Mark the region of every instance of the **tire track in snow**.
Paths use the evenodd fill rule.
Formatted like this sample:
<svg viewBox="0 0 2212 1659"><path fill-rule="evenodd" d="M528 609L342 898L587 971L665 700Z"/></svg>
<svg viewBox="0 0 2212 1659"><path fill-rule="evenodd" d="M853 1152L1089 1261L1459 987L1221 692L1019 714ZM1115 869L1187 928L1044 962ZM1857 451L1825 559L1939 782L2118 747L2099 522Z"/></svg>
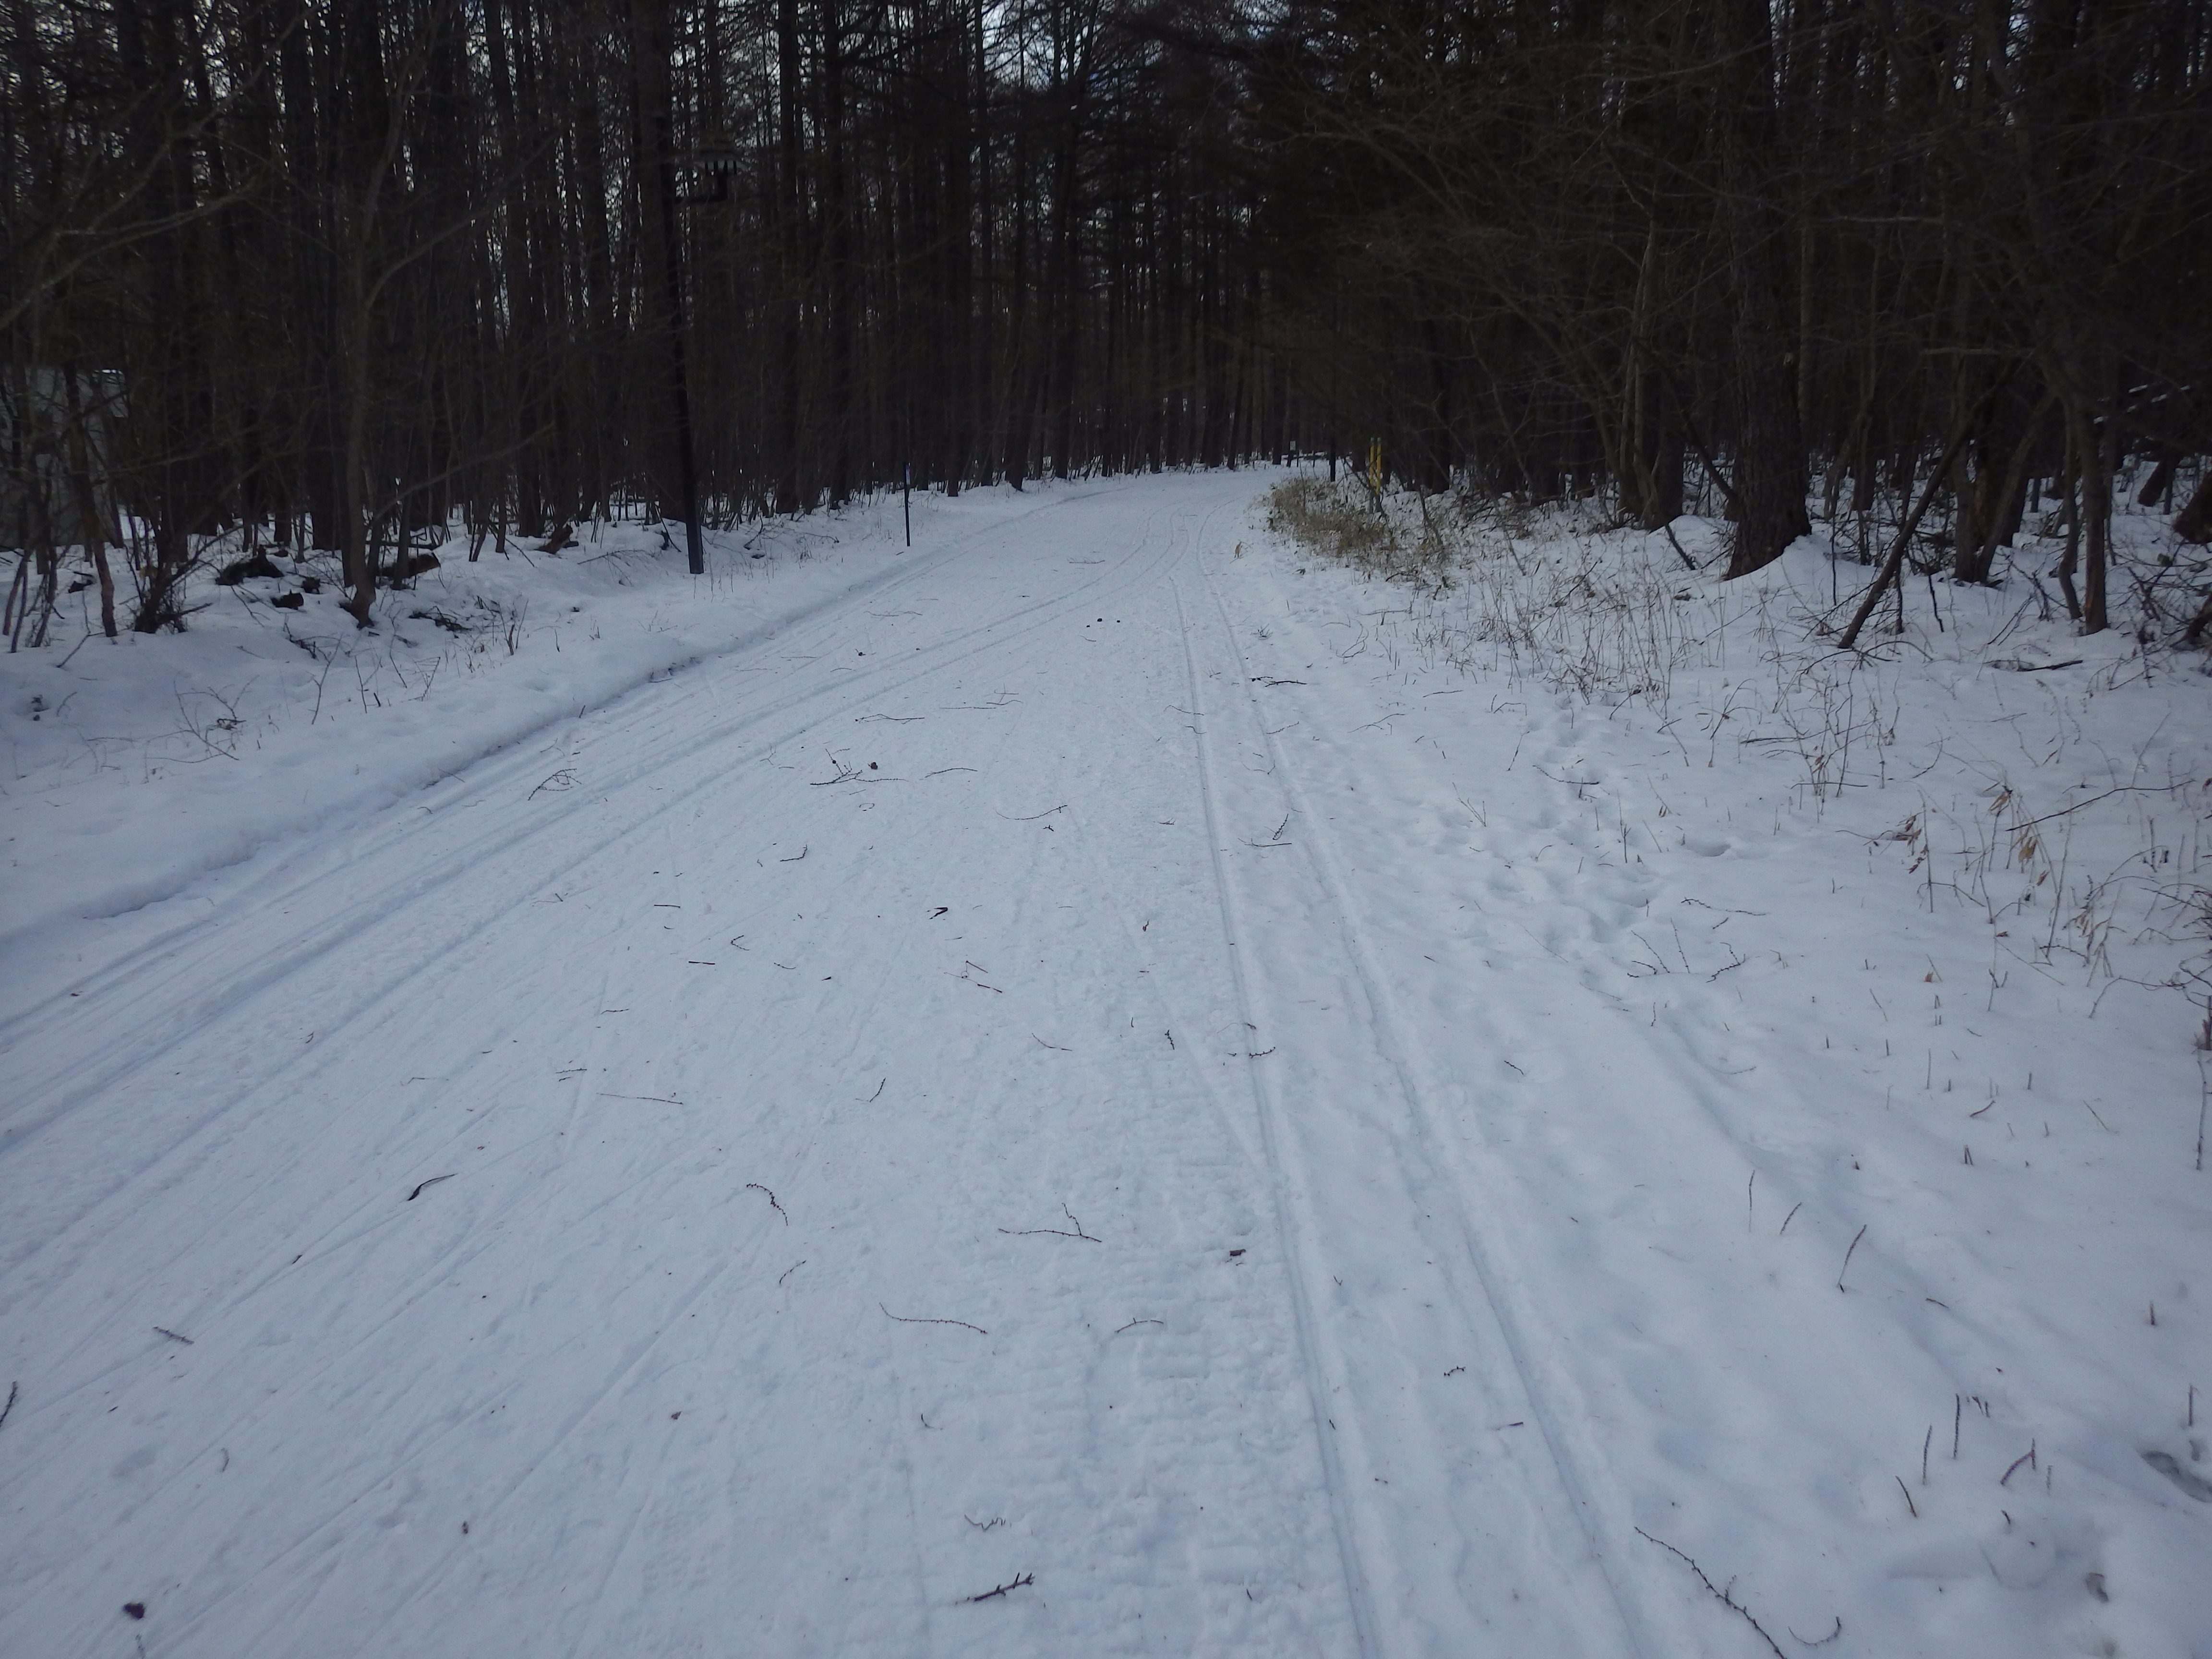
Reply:
<svg viewBox="0 0 2212 1659"><path fill-rule="evenodd" d="M546 1462L642 1364L675 1323L730 1267L728 1261L716 1261L670 1310L666 1322L649 1336L634 1344L596 1388L542 1443L541 1449L479 1513L489 1518L499 1515ZM398 1474L393 1468L378 1468L370 1480L330 1506L325 1517L247 1573L233 1589L234 1600L252 1603L252 1587L306 1551L338 1523L343 1516ZM450 1555L417 1577L396 1601L402 1607L409 1604L455 1569L455 1559ZM176 1627L179 1638L187 1638L216 1615L217 1609L211 1607L196 1617L188 1617ZM456 1419L422 1451L434 1451L438 1443L462 1431L468 1419ZM312 1590L295 1602L312 1601Z"/></svg>
<svg viewBox="0 0 2212 1659"><path fill-rule="evenodd" d="M398 858L405 872L326 916L295 947L267 953L253 970L222 976L222 993L206 994L210 956L235 950L228 933L297 906L312 906L329 858L321 837L295 881L236 910L209 918L89 977L81 999L64 990L0 1030L0 1052L24 1034L56 1057L21 1087L19 1102L58 1089L59 1097L0 1130L0 1157L10 1156L71 1111L162 1066L177 1045L246 1012L261 997L349 945L361 945L393 916L425 915L427 902L473 880L487 890L529 842L568 832L584 808L493 826L465 838L423 866L420 845L429 828L395 811L356 861ZM592 797L616 798L774 720L786 727L716 767L695 767L696 781L598 836L548 870L536 867L449 910L445 928L410 939L395 963L317 1035L331 1037L416 984L424 963L443 957L505 913L724 782L838 716L966 663L1055 623L1077 608L1139 586L1174 557L1174 544L1155 545L1155 513L1113 569L921 648L925 661L806 685L667 750L654 740L665 732L687 732L696 723L702 691L690 690L665 703L632 744L639 757ZM107 1195L120 1200L131 1177L173 1156L281 1075L295 1091L341 1059L327 1048L303 1076L287 1053L201 1110L179 1137L137 1143ZM87 1070L80 1057L106 1045L71 1032L112 1018L111 1000L125 997L133 1002L137 1040L104 1066ZM852 624L854 607L897 590L886 583L813 620L809 635L764 642L784 651ZM477 792L530 775L543 760L534 751L497 758L489 776L462 775ZM898 587L912 585L994 533L1005 532L1062 502L1051 502L974 537L907 574ZM18 1273L96 1214L89 1209L7 1266ZM36 1020L58 1012L69 1024L40 1030ZM167 1014L148 1011L168 993Z"/></svg>
<svg viewBox="0 0 2212 1659"><path fill-rule="evenodd" d="M493 890L471 908L471 914L457 918L440 918L419 935L395 939L371 938L362 943L363 951L373 951L377 963L389 977L383 991L357 1004L325 1033L325 1042L318 1045L309 1066L300 1066L297 1049L285 1054L276 1070L281 1075L247 1079L242 1088L232 1090L232 1105L250 1104L261 1116L231 1124L222 1132L227 1138L225 1156L234 1156L236 1147L244 1145L240 1138L282 1103L274 1091L280 1081L288 1095L297 1093L301 1079L319 1075L323 1071L357 1066L365 1057L373 1060L379 1044L388 1045L392 1037L411 1040L395 1017L374 1022L374 1030L362 1030L363 1018L379 1008L400 1008L399 999L410 989L417 995L426 988L422 972L425 961L453 948L441 942L450 936L461 935L483 924L483 915L494 915L504 905L541 890L536 882L517 878L503 884L487 883ZM999 630L1000 638L977 642L973 650L949 663L929 664L930 672L960 672L965 661L999 644L1017 641L1091 604L1103 594L1114 594L1127 587L1142 586L1146 592L1158 592L1157 577L1176 552L1173 544L1162 544L1151 536L1148 528L1116 569L1117 582L1102 589L1096 580L1082 587L1056 594L1052 600L1029 607L1023 626L1004 627L1004 617L982 631ZM386 1294L369 1300L372 1315L376 1300L384 1303L384 1313L371 1319L368 1330L348 1332L353 1339L339 1358L349 1353L358 1358L380 1324L388 1328L391 1318L445 1279L468 1271L489 1246L474 1243L483 1237L483 1227L515 1213L512 1197L502 1200L503 1208L479 1217L463 1231L464 1247L471 1253L460 1258L450 1257L420 1268L395 1291L389 1282L377 1287ZM301 1595L276 1598L290 1603L295 1614L313 1602L317 1605L318 1587L332 1582L331 1568L318 1573L312 1564L318 1559L327 1564L343 1533L339 1519L349 1511L344 1504L309 1519L307 1536L285 1540L295 1552L281 1558L289 1564L284 1570L312 1583L298 1585ZM374 1502L392 1482L404 1482L413 1470L440 1455L441 1447L453 1443L433 1425L422 1423L408 1437L403 1456L396 1467L382 1471L386 1485L368 1478L370 1473L366 1462L354 1471L356 1480L343 1480L343 1470L333 1470L343 1490L352 1493L347 1502L355 1505ZM803 686L787 703L803 703L815 712L817 724L864 706L883 694L881 687L854 686L855 676L840 676L836 680ZM633 790L631 796L648 809L642 816L603 836L580 854L572 853L562 869L571 871L586 865L591 859L622 844L623 835L668 822L667 813L700 799L705 785L671 798L645 800ZM241 1024L241 1012L253 1007L250 994L209 1022L205 1030L194 1030L190 1046L195 1051L194 1083L203 1073L211 1079L222 1076L222 1062L210 1058L228 1042L235 1042ZM365 1212L357 1203L344 1206L349 1213L339 1218L331 1231L334 1238L349 1236L356 1249L388 1255L387 1231L374 1222L375 1206L372 1203ZM485 858L486 833L474 822L456 824L444 856L454 861L471 865ZM660 707L649 711L654 737L696 714L702 696L696 692L665 699ZM276 898L260 904L240 907L243 913L225 924L251 930L258 921L264 925L277 921L283 907ZM333 955L349 943L344 937L331 939L326 951L307 961L310 971L296 976L291 983L336 971L327 966ZM226 1594L221 1605L210 1610L210 1618L200 1627L204 1638L215 1636L225 1607L234 1611L246 1604L238 1598L246 1594L242 1589ZM299 1377L299 1387L311 1393L319 1381L343 1370L343 1364L331 1362ZM97 1216L79 1216L78 1232L117 1212L116 1205L131 1201L127 1192L99 1208ZM407 854L406 833L416 828L410 823L386 836L382 851ZM413 1413L412 1403L402 1399L395 1411L388 1400L381 1416L400 1424ZM508 757L505 770L514 778L525 777L535 763L527 758ZM632 767L634 785L665 774L648 763ZM288 1427L288 1445L296 1447L312 1427L303 1431L296 1414ZM672 770L683 763L682 756L673 759L648 749L645 758ZM465 1425L470 1407L482 1407L492 1396L479 1395L465 1396L461 1409ZM161 968L172 982L185 975L188 966L166 961ZM231 1297L224 1305L234 1312L252 1303L250 1285L246 1295ZM241 1217L251 1216L252 1195L242 1195L232 1212ZM526 858L529 855L528 836L512 837L507 844L520 848ZM684 756L706 755L711 760L713 752L695 743L684 746ZM161 1068L158 1061L148 1057L136 1069L150 1075ZM280 1557L273 1549L265 1555L255 1550L264 1566L259 1582L266 1585L265 1564ZM467 981L458 964L446 981L457 987ZM395 911L402 906L386 892L381 901L371 900L362 908L380 901ZM556 1456L560 1442L556 1437L550 1450L541 1449L540 1461ZM211 1224L201 1237L222 1237L224 1231ZM623 1190L635 1187L642 1177L633 1170ZM901 684L913 684L921 678L920 672L905 675ZM380 1157L394 1143L388 1137L376 1149ZM573 826L578 819L574 811L563 814L563 821ZM458 850L452 846L456 836L468 836ZM180 1148L193 1138L190 1133L174 1144ZM541 1133L538 1144L561 1146ZM357 1190L340 1189L342 1195L358 1197ZM251 1420L243 1416L230 1420L234 1426ZM303 894L312 890L304 880L296 890ZM972 639L978 630L969 629L958 639ZM351 1325L354 1316L349 1310L342 1322ZM74 1273L88 1271L80 1265L70 1269ZM296 1551L301 1548L309 1552L305 1560ZM174 1176L173 1167L165 1170L165 1176ZM230 939L228 948L237 949L237 941ZM50 1272L48 1296L51 1301L52 1275ZM471 1051L480 1044L460 1044ZM203 1126L202 1133L213 1133L211 1126ZM360 1231L364 1219L369 1224L366 1231ZM158 1135L148 1137L158 1147ZM730 787L730 779L716 781ZM572 1136L576 1120L570 1117ZM362 1512L357 1507L350 1511L358 1516ZM341 982L337 988L342 991L349 988ZM620 1387L620 1378L609 1386ZM541 1210L539 1219L549 1219ZM548 1119L548 1127L558 1120ZM289 930L296 924L283 923Z"/></svg>
<svg viewBox="0 0 2212 1659"><path fill-rule="evenodd" d="M517 824L510 821L449 849L433 869L416 868L324 918L319 935L246 974L231 975L220 996L199 992L209 935L295 904L312 904L330 836L310 836L311 869L276 890L259 892L246 905L195 920L64 986L34 1006L0 1024L0 1054L54 1037L64 1055L41 1074L19 1075L18 1115L0 1127L0 1153L17 1146L81 1103L157 1064L171 1042L235 1010L358 935L362 923L410 907L501 864L523 843L568 827L581 809L574 806ZM794 724L729 763L749 765L806 735L829 719L978 656L1020 635L991 635L1029 618L1020 633L1034 632L1109 587L1133 586L1148 571L1128 571L1151 547L1151 519L1137 544L1109 572L921 647L924 663L865 670L865 677L817 682L747 710L669 750L653 743L663 731L696 726L696 676L638 737L641 757L587 794L599 801L769 722L790 716ZM848 631L857 606L893 597L993 538L1079 497L1054 500L931 555L881 583L862 586L775 633L716 658L724 667L750 655L803 649L824 634ZM100 1023L100 1004L119 995L137 1003L137 1043L107 1066L88 1073L80 1057L99 1043L71 1041L52 1024L58 1016L73 1027ZM543 761L527 738L447 776L477 792L524 781ZM545 876L552 882L719 782L714 775L615 829ZM423 827L386 808L361 857L420 849ZM147 1028L146 1002L181 985L184 994L168 1028ZM663 681L626 692L597 711L605 714L667 687ZM42 1110L20 1111L20 1103L59 1086L63 1097ZM369 997L348 1017L358 1017L380 999ZM383 990L407 982L404 969Z"/></svg>

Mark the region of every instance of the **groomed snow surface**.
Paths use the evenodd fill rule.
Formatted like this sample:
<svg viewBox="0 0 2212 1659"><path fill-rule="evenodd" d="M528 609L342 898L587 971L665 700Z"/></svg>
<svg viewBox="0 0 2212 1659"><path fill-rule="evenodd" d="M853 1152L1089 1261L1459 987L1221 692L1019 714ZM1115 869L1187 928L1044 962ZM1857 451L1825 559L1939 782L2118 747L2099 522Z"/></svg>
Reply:
<svg viewBox="0 0 2212 1659"><path fill-rule="evenodd" d="M448 562L356 639L326 592L283 612L269 580L222 592L182 637L67 640L6 660L8 867L0 1046L0 1654L33 1659L756 1656L1935 1656L2212 1655L2212 1406L2199 1003L2169 988L2197 955L2211 733L2199 665L2045 620L2029 583L1911 598L1907 635L1854 660L1808 637L1832 579L1818 544L1725 587L1657 539L1541 519L1489 532L1484 568L1416 585L1364 580L1266 530L1265 472L1123 479L919 501L907 553L896 502L713 545L714 576L695 583L653 530L612 527L562 555Z"/></svg>

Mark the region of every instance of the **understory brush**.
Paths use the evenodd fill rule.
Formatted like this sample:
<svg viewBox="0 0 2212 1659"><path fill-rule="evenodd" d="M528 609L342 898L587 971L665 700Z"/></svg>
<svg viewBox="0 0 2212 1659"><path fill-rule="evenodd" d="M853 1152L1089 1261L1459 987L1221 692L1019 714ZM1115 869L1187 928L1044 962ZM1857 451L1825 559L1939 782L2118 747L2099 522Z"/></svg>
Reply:
<svg viewBox="0 0 2212 1659"><path fill-rule="evenodd" d="M1768 569L1723 583L1725 524L1691 516L1649 535L1606 519L1595 501L1542 506L1385 492L1302 476L1275 489L1267 521L1309 561L1342 565L1402 596L1361 618L1342 651L1538 688L1652 730L1687 765L1755 764L1764 794L1896 857L1926 908L1960 904L1980 913L1992 932L1992 988L2014 963L2106 994L2124 985L2187 996L2201 1047L2212 1041L2212 854L2204 830L2212 800L2212 677L2187 625L2203 607L2203 561L2148 513L2121 514L2113 526L2114 628L2082 636L2069 623L2049 574L2063 552L2063 525L2031 518L1988 586L1955 584L1936 573L1937 533L1853 651L1834 642L1872 574L1862 550L1885 541L1885 527L1856 519L1820 526Z"/></svg>

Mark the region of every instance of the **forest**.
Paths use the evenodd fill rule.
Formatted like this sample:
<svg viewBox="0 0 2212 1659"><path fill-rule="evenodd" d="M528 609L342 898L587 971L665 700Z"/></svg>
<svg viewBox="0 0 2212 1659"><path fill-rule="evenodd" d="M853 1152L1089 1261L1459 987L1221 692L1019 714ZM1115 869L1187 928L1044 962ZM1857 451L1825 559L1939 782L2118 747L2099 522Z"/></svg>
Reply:
<svg viewBox="0 0 2212 1659"><path fill-rule="evenodd" d="M40 632L72 568L96 584L106 630L184 625L191 573L273 549L337 551L356 619L455 532L476 551L592 519L644 518L699 529L836 507L867 493L1304 458L1425 494L1603 500L1624 523L1662 528L1692 503L1728 519L1727 574L1770 563L1820 515L1864 562L1983 583L2027 512L2062 516L2063 603L2086 632L2113 625L2109 529L2123 489L2200 544L2212 529L2212 11L2191 0L13 0L0 47L0 545L16 554L5 620L12 644ZM2208 596L2180 580L2144 600L2144 626L2194 640L2212 619Z"/></svg>
<svg viewBox="0 0 2212 1659"><path fill-rule="evenodd" d="M543 1655L971 1659L1154 1653L1224 1659L2057 1659L2212 1654L2212 4L2206 0L0 0L0 1659L540 1659Z"/></svg>

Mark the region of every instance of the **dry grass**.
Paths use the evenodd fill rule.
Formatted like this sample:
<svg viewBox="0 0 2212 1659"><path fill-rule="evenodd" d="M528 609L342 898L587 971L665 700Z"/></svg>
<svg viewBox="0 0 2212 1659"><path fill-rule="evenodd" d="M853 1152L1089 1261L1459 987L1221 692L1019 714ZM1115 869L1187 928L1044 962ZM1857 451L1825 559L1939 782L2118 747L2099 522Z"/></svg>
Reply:
<svg viewBox="0 0 2212 1659"><path fill-rule="evenodd" d="M2212 988L2212 836L2204 832L2212 787L2170 743L2116 744L2106 699L2200 662L2197 652L2142 648L2090 678L2057 683L2017 671L2015 629L2049 597L2031 573L2055 556L2055 544L2027 545L2008 590L2023 597L2010 623L1978 591L1913 586L1910 629L1852 653L1835 651L1822 623L1865 575L1847 556L1812 588L1783 576L1723 585L1712 565L1711 529L1678 528L1705 569L1692 571L1668 540L1615 527L1586 503L1536 507L1391 493L1377 504L1360 484L1300 477L1277 486L1267 521L1306 556L1400 587L1404 599L1350 621L1343 655L1500 676L1631 717L1644 709L1691 765L1783 763L1794 808L1821 817L1838 801L1907 793L1887 835L1927 906L1959 902L1984 912L2008 957L2045 972L2069 968L2088 985L2130 982L2184 991L2202 1012ZM2183 562L2146 545L2117 566L2114 593L2138 639L2178 638L2182 603L2159 587ZM1953 700L1969 678L1983 689L1972 714Z"/></svg>

